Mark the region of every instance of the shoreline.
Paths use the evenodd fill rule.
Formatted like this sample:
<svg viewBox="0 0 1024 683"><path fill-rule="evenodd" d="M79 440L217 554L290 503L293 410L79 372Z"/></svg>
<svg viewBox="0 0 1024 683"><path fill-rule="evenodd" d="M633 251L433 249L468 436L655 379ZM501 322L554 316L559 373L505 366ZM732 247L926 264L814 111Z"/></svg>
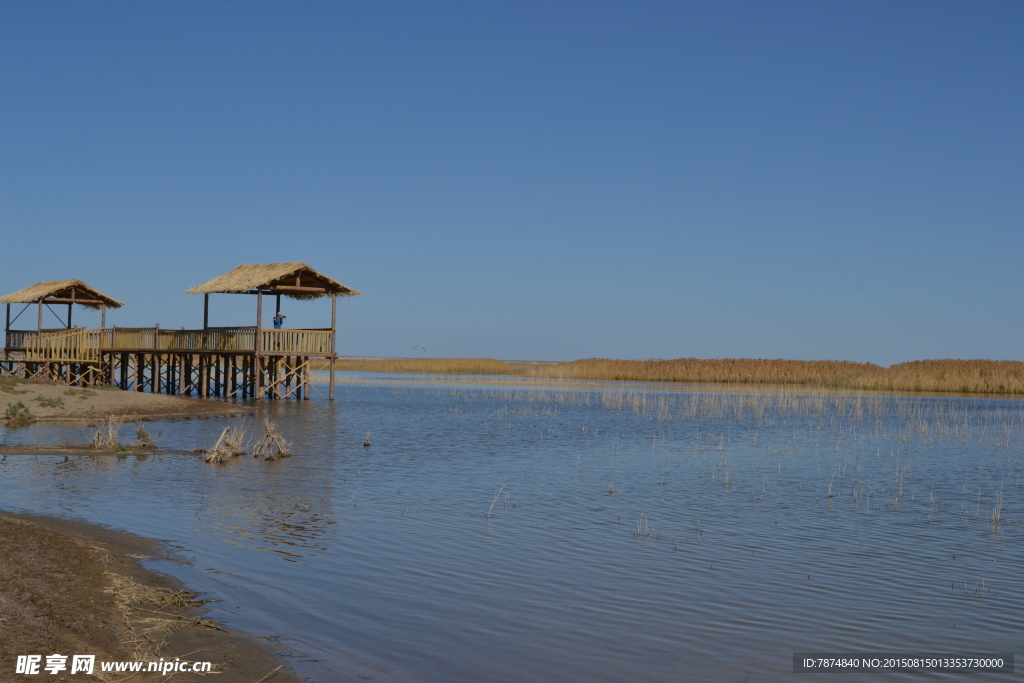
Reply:
<svg viewBox="0 0 1024 683"><path fill-rule="evenodd" d="M173 559L171 552L158 541L77 520L0 511L0 572L6 579L0 586L0 671L14 674L18 654L96 654L98 661L169 660L212 661L220 683L251 683L271 680L275 683L301 683L304 679L289 668L266 640L228 630L204 618L203 600L196 600L177 578L143 567L143 559ZM49 676L49 681L114 680L124 677L73 675ZM203 681L209 679L196 673L173 673L172 681ZM148 681L167 680L167 675L153 674L133 675L132 680Z"/></svg>
<svg viewBox="0 0 1024 683"><path fill-rule="evenodd" d="M909 361L885 367L870 363L843 361L806 361L779 359L705 359L691 358L632 360L589 358L563 362L537 361L505 361L489 358L364 358L345 357L337 361L335 369L340 371L461 375L489 375L539 379L589 381L673 383L703 383L749 385L786 385L811 389L957 394L1024 396L1024 361L945 359ZM324 370L326 366L318 364L313 369Z"/></svg>

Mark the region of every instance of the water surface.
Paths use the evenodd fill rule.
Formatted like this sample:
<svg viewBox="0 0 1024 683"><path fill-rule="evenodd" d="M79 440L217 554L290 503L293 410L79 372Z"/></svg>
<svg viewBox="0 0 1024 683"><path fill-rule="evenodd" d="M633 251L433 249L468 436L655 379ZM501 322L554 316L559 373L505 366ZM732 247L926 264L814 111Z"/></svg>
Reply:
<svg viewBox="0 0 1024 683"><path fill-rule="evenodd" d="M189 564L152 563L214 599L210 616L236 629L275 639L293 667L318 683L344 680L457 681L789 681L793 652L1012 652L1020 649L1024 586L1019 525L1024 509L1019 479L1024 417L1020 400L706 393L640 385L526 386L354 375L345 375L336 401L266 403L255 408L279 423L298 456L270 464L243 457L223 466L204 465L198 456L7 456L0 464L0 508L73 517L168 541ZM186 449L210 445L233 418L150 423L162 447ZM3 432L5 445L87 441L84 427L45 425ZM960 680L964 674L887 674L882 680ZM1016 675L988 674L986 680L1016 680Z"/></svg>

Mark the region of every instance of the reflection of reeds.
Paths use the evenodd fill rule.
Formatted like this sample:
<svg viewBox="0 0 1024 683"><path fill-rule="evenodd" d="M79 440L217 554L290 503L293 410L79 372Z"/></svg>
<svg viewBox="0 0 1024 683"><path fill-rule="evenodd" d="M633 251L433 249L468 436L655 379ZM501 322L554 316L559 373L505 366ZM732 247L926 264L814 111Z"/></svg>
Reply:
<svg viewBox="0 0 1024 683"><path fill-rule="evenodd" d="M396 373L511 375L520 377L577 380L799 385L850 390L1024 394L1024 362L950 359L911 361L886 368L875 364L844 361L800 361L777 359L710 359L636 360L586 359L563 363L525 365L485 359L397 359L338 361L338 370Z"/></svg>

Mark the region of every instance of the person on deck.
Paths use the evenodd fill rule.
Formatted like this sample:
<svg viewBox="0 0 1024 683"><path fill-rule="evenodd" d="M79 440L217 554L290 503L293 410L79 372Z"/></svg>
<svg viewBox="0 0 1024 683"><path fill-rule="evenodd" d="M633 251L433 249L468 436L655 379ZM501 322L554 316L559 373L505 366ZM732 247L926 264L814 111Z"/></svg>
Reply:
<svg viewBox="0 0 1024 683"><path fill-rule="evenodd" d="M274 329L281 329L284 321L285 315L279 310L276 315L273 319L273 325Z"/></svg>

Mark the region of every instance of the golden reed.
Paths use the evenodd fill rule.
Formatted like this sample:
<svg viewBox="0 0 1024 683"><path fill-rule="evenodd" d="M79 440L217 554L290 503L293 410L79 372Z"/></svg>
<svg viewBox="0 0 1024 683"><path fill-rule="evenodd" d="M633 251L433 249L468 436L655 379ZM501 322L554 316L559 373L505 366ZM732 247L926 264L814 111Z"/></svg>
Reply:
<svg viewBox="0 0 1024 683"><path fill-rule="evenodd" d="M591 380L802 385L825 388L861 390L1007 394L1024 394L1024 361L964 360L949 359L913 361L886 367L873 364L844 361L799 361L776 359L725 359L621 360L593 358L545 365L512 364L493 359L401 359L338 361L337 370L401 373L506 375L523 377L574 380Z"/></svg>

